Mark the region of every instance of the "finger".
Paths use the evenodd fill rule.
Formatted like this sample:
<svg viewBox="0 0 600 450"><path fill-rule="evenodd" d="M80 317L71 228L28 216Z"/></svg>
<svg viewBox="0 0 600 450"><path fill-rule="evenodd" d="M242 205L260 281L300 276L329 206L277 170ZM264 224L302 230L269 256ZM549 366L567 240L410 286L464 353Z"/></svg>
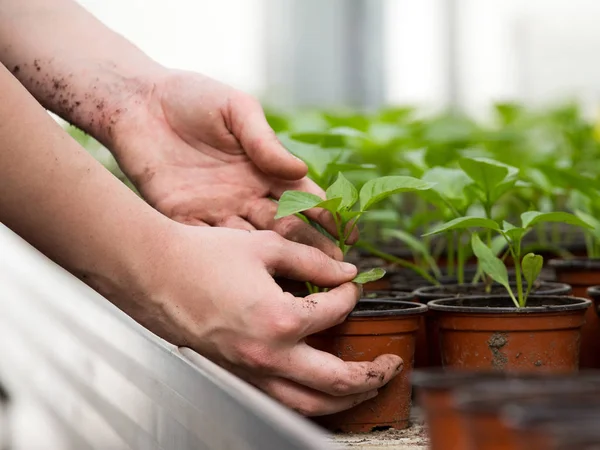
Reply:
<svg viewBox="0 0 600 450"><path fill-rule="evenodd" d="M305 307L298 312L298 331L295 337L303 338L332 327L341 323L346 319L348 315L355 307L361 295L361 288L357 285L353 283L346 283L328 291L310 295L302 298L295 298L294 302L301 302Z"/></svg>
<svg viewBox="0 0 600 450"><path fill-rule="evenodd" d="M259 102L251 96L241 94L230 102L231 131L239 141L249 157L263 173L282 179L296 180L305 176L308 170L306 164L296 157L283 147L266 120L263 110Z"/></svg>
<svg viewBox="0 0 600 450"><path fill-rule="evenodd" d="M286 190L298 190L314 194L322 198L326 197L325 193L318 185L307 177L292 183L280 183L270 192L278 200ZM315 208L302 212L306 217L319 224L332 235L339 238L336 224L331 212L321 208ZM354 228L352 234L346 239L346 243L353 244L357 241L359 236L357 228ZM347 227L346 233L351 230Z"/></svg>
<svg viewBox="0 0 600 450"><path fill-rule="evenodd" d="M317 350L305 344L299 344L292 350L289 358L278 375L289 379L297 383L334 396L343 396L367 392L378 389L385 385L403 369L403 361L399 356L390 354L380 355L371 362L352 362L344 361L329 353Z"/></svg>
<svg viewBox="0 0 600 450"><path fill-rule="evenodd" d="M251 381L254 385L282 403L305 416L317 416L331 414L348 409L377 396L378 392L374 389L367 392L338 397L326 394L306 387L282 378L270 377L264 379L260 379L255 382Z"/></svg>
<svg viewBox="0 0 600 450"><path fill-rule="evenodd" d="M269 199L262 199L255 201L247 214L246 219L258 229L275 231L280 235L289 240L311 246L317 248L330 257L339 260L343 259L342 252L333 241L321 233L312 226L306 223L296 216L290 216L276 220L274 218L277 208L277 204Z"/></svg>
<svg viewBox="0 0 600 450"><path fill-rule="evenodd" d="M221 227L230 228L251 231L255 231L256 229L252 224L240 217L236 216L230 216L225 218L218 221L214 226Z"/></svg>
<svg viewBox="0 0 600 450"><path fill-rule="evenodd" d="M202 220L189 216L173 216L172 219L178 222L188 225L199 226L204 226L206 227L211 226L210 225Z"/></svg>
<svg viewBox="0 0 600 450"><path fill-rule="evenodd" d="M335 260L316 248L290 241L283 238L275 239L270 238L263 240L260 250L263 255L263 260L272 274L300 281L308 281L319 286L325 287L338 286L353 279L357 273L356 267L349 263Z"/></svg>

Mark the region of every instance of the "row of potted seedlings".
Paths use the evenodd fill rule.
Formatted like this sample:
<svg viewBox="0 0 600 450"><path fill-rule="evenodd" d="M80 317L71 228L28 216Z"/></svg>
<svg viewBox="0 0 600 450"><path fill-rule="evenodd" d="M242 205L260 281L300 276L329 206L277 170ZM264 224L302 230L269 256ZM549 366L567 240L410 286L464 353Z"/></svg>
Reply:
<svg viewBox="0 0 600 450"><path fill-rule="evenodd" d="M596 205L600 206L600 186L590 175L575 174L573 168L546 167L527 156L521 165L511 165L497 155L505 149L515 159L530 146L520 147L522 136L514 142L490 142L489 133L479 138L486 148L470 146L449 127L449 137L432 139L432 131L422 121L406 119L402 111L390 112L387 117L361 121L364 116L326 116L326 127L299 130L280 124L280 139L288 149L306 161L312 178L326 191L326 198L289 190L279 200L277 219L318 207L328 210L335 219L338 232L334 238L345 255L362 269L355 282L364 284L364 297L343 324L309 337L309 344L350 361L371 360L383 353L394 353L404 358L404 371L381 390L377 397L342 413L316 419L333 431L365 432L384 427L403 428L409 425L411 401L411 374L413 367L444 367L434 373L441 384L452 381L456 370L488 374L497 384L508 383L507 374L574 374L580 367L600 367L600 323L592 300L598 291L587 288L600 282L600 264L594 259L600 238L600 221L595 219ZM415 129L431 133L423 149L413 149ZM361 227L361 240L352 247L346 240L355 227ZM582 164L597 150L596 146L572 163ZM514 117L501 126L502 131L515 127L519 120ZM306 285L306 294L320 291L318 286ZM407 127L412 137L404 142Z"/></svg>

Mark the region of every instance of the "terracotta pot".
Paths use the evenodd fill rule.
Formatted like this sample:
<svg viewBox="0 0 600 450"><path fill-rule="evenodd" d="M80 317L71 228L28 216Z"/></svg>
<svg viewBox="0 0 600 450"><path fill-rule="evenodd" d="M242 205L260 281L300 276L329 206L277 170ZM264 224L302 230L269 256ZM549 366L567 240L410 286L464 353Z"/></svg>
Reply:
<svg viewBox="0 0 600 450"><path fill-rule="evenodd" d="M316 422L333 431L352 432L368 432L377 427L387 427L402 429L407 427L410 413L411 401L410 375L412 371L416 337L422 317L427 310L427 306L412 302L379 299L377 300L361 300L355 309L344 323L309 337L306 341L313 347L333 354L346 361L371 361L381 354L397 354L405 361L402 371L385 386L379 390L378 396L346 411L317 418Z"/></svg>
<svg viewBox="0 0 600 450"><path fill-rule="evenodd" d="M486 295L484 283L478 284L459 284L439 286L428 286L417 289L415 292L416 299L422 303L426 304L430 301L446 298L457 297L468 295ZM425 317L425 325L427 344L427 354L428 358L426 366L431 367L442 366L442 360L440 346L440 337L439 328L437 322L437 316L434 310L429 310ZM570 294L571 290L570 286L561 283L543 282L538 282L531 291L537 295L566 295ZM493 284L490 294L495 295L506 295L506 290L502 285Z"/></svg>
<svg viewBox="0 0 600 450"><path fill-rule="evenodd" d="M553 448L557 442L555 433L559 427L572 429L576 427L595 428L600 421L600 405L597 392L584 393L586 398L582 400L579 396L563 398L546 398L538 403L530 404L518 404L508 405L503 411L502 415L510 433L517 444L516 448L526 450L542 450ZM592 402L590 397L596 397Z"/></svg>
<svg viewBox="0 0 600 450"><path fill-rule="evenodd" d="M547 372L551 373L574 372L578 370L579 346L584 315L591 302L587 299L570 297L531 295L528 300L528 306L524 308L515 308L509 296L480 296L435 300L428 303L429 308L435 311L440 332L440 342L443 366L458 369L481 371L503 371L515 373Z"/></svg>
<svg viewBox="0 0 600 450"><path fill-rule="evenodd" d="M527 405L531 406L547 404L551 401L564 403L587 398L598 397L600 393L600 380L596 377L589 378L561 375L510 379L502 381L483 382L473 386L463 388L457 391L456 400L463 422L468 432L468 445L465 449L474 450L516 450L519 445L519 437L507 423L506 417L514 405Z"/></svg>
<svg viewBox="0 0 600 450"><path fill-rule="evenodd" d="M582 259L569 260L555 259L549 261L549 266L555 270L557 281L566 283L572 286L574 296L579 297L587 297L587 288L596 285L600 285L600 259ZM580 363L580 367L585 368L600 368L600 322L596 309L590 306L586 314L586 322L582 329Z"/></svg>
<svg viewBox="0 0 600 450"><path fill-rule="evenodd" d="M416 392L416 399L423 412L428 432L431 450L462 450L468 447L468 434L456 405L454 394L455 390L466 386L470 386L479 382L502 379L506 378L506 374L497 372L485 373L458 371L446 371L440 368L421 370L415 370L411 379Z"/></svg>

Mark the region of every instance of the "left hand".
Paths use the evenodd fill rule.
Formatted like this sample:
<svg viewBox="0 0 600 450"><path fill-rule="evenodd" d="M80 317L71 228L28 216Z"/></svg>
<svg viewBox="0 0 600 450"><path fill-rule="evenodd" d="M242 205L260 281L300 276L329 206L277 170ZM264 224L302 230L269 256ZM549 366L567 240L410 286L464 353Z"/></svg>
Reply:
<svg viewBox="0 0 600 450"><path fill-rule="evenodd" d="M306 177L307 169L304 163L286 150L279 142L266 120L259 102L250 96L202 75L188 72L170 71L156 81L151 94L144 103L136 125L127 129L117 142L119 148L117 154L121 167L149 203L168 217L186 224L220 226L249 230L273 230L288 239L317 247L330 256L341 259L341 253L335 244L302 220L293 216L274 221L277 205L275 201L286 190L301 190L324 197L323 190ZM335 235L335 226L329 213L324 210L312 210L305 214Z"/></svg>

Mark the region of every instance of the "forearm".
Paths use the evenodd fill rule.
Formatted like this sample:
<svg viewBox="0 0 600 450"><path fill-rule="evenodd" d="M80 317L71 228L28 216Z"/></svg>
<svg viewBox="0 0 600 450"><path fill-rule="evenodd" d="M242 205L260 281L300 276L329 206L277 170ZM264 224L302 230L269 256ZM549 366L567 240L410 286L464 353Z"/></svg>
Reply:
<svg viewBox="0 0 600 450"><path fill-rule="evenodd" d="M119 138L121 129L135 129L136 109L147 101L152 92L154 78L165 70L123 37L107 28L73 0L0 0L0 59L43 106L75 124L111 148L118 146L115 140Z"/></svg>
<svg viewBox="0 0 600 450"><path fill-rule="evenodd" d="M121 287L141 282L140 276L152 263L153 256L160 252L161 235L170 225L170 221L147 205L94 160L56 124L4 67L0 64L0 220L51 258L109 297Z"/></svg>

